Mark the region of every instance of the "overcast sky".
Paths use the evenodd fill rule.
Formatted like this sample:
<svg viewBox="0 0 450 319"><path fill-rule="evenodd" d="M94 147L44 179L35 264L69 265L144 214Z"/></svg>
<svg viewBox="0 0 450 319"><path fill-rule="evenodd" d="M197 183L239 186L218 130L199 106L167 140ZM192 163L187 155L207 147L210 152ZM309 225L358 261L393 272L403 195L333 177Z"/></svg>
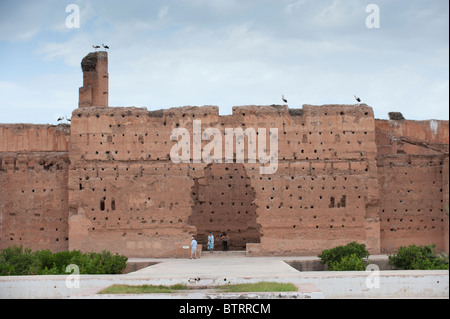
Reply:
<svg viewBox="0 0 450 319"><path fill-rule="evenodd" d="M231 114L232 106L282 104L281 95L289 99L289 108L300 108L304 104L355 104L354 93L374 109L376 118L386 119L389 111L400 111L408 120L449 119L449 0L153 0L149 1L123 0L70 1L56 0L0 0L0 123L57 123L56 119L63 114L69 116L78 103L78 89L82 84L81 59L93 50L92 44L109 44L109 105L146 107L150 110L188 105L218 105L222 114ZM76 4L80 11L80 28L69 28L65 20L75 12L65 12L68 4ZM380 10L379 28L368 28L365 21L375 11L365 12L368 4L376 4Z"/></svg>

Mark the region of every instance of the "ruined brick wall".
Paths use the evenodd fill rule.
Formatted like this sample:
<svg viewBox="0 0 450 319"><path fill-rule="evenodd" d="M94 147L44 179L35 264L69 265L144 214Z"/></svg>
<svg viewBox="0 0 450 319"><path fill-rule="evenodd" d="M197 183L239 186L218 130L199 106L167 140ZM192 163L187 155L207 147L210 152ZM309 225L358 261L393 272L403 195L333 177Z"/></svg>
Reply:
<svg viewBox="0 0 450 319"><path fill-rule="evenodd" d="M176 123L184 125L182 116L163 116L161 112L149 112L145 109L129 108L109 108L94 107L77 109L73 112L71 130L69 185L69 225L70 249L77 249L99 251L105 249L137 257L153 256L158 257L179 255L183 245L189 245L191 236L196 230L187 224L193 202L191 192L197 172L193 166L172 164L168 157L171 145L169 137L171 129Z"/></svg>
<svg viewBox="0 0 450 319"><path fill-rule="evenodd" d="M364 105L354 106L328 105L326 106L303 106L303 112L291 117L292 111L274 116L263 116L256 112L254 118L259 126L279 127L279 165L277 173L272 176L262 176L250 169L251 175L256 194L258 221L261 225L261 243L247 247L256 254L290 254L313 255L320 252L324 249L347 243L354 240L364 243L372 253L379 253L378 187L375 157L376 151L373 113L371 108Z"/></svg>
<svg viewBox="0 0 450 319"><path fill-rule="evenodd" d="M326 248L356 240L366 243L373 253L379 252L378 189L375 158L376 152L373 111L369 106L329 106L306 106L301 110L291 110L283 106L251 106L234 108L232 116L219 116L217 107L189 107L150 112L145 109L129 108L79 108L73 112L70 149L69 194L70 209L69 232L70 249L99 250L106 248L132 256L174 256L194 233L204 245L208 231L227 232L230 237L230 244L242 249L247 245L250 254L314 254ZM272 175L260 175L261 162L248 163L248 138L238 142L246 144L244 162L237 165L235 153L233 163L211 163L193 163L193 120L201 120L201 130L217 128L223 137L222 154L225 155L225 128L278 128L278 171ZM187 128L191 139L190 163L172 163L170 152L176 142L169 139L174 128ZM209 141L201 141L202 150ZM236 140L233 148L236 154Z"/></svg>
<svg viewBox="0 0 450 319"><path fill-rule="evenodd" d="M380 189L380 228L381 250L384 254L394 252L401 246L407 246L413 243L417 245L435 244L439 251L448 251L448 217L445 213L448 202L448 148L449 128L448 121L394 121L376 120L378 155L377 159Z"/></svg>
<svg viewBox="0 0 450 319"><path fill-rule="evenodd" d="M67 189L68 175L68 155L67 150L70 134L69 127L65 125L54 126L48 125L6 124L0 124L0 249L15 245L37 249L50 249L54 251L68 250L68 193Z"/></svg>
<svg viewBox="0 0 450 319"><path fill-rule="evenodd" d="M379 155L390 154L437 154L448 153L449 135L449 126L448 121L436 120L421 121L403 120L399 121L391 120L377 120L375 121L376 129L376 142Z"/></svg>
<svg viewBox="0 0 450 319"><path fill-rule="evenodd" d="M247 106L234 108L231 116L219 116L218 107L185 107L150 112L144 108L89 107L76 109L73 113L71 126L0 124L0 248L14 244L35 249L99 251L106 249L133 257L163 257L182 256L193 234L205 248L207 235L211 230L216 238L216 249L220 249L219 234L226 231L230 238L230 249L247 249L250 255L315 255L328 248L355 240L366 244L372 254L394 252L399 246L413 244L421 245L435 243L439 250L448 251L448 121L394 121L374 120L371 107L342 105L306 106L301 109L289 109L285 106ZM203 156L197 164L192 159L212 141L204 139L198 146L194 140L194 121L201 121L200 130L217 129L221 137L220 162L205 163ZM261 146L269 154L271 136L278 139L277 154L278 162L275 174L261 174L260 168L269 164L249 161L253 150L258 153ZM232 162L224 160L228 145L226 128L237 129L266 129L266 145L259 145L260 135L254 140L233 138ZM172 130L185 127L189 142L189 163L174 163L171 150L182 138L170 139ZM240 154L236 146L243 147L243 162L236 163ZM279 128L274 137L269 128Z"/></svg>
<svg viewBox="0 0 450 319"><path fill-rule="evenodd" d="M449 196L449 155L448 153L444 155L443 162L444 164L442 169L443 185L443 201L444 219L443 224L444 222L444 227L443 250L449 254Z"/></svg>
<svg viewBox="0 0 450 319"><path fill-rule="evenodd" d="M104 51L90 52L86 57L84 57L81 63L81 67L83 72L83 86L79 88L79 107L102 106L108 106L109 95L108 88L109 84L108 61L108 53Z"/></svg>
<svg viewBox="0 0 450 319"><path fill-rule="evenodd" d="M67 152L70 139L70 126L66 124L56 125L58 126L50 125L20 124L0 124L0 152L32 152L36 151L45 152Z"/></svg>

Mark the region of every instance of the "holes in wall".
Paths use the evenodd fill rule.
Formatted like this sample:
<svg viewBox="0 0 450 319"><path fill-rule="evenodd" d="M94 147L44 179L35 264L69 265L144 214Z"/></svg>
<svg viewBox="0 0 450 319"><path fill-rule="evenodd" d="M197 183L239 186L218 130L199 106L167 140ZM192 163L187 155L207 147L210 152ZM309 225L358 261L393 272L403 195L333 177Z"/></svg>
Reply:
<svg viewBox="0 0 450 319"><path fill-rule="evenodd" d="M331 196L330 199L330 203L328 207L331 208L342 208L346 207L347 195L342 195L339 201L340 202L336 202L336 201L335 197Z"/></svg>

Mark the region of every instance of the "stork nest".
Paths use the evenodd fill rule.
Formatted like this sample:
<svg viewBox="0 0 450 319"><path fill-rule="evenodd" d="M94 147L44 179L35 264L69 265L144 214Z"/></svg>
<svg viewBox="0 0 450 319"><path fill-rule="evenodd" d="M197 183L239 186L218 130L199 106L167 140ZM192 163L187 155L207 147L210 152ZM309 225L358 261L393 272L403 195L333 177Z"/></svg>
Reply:
<svg viewBox="0 0 450 319"><path fill-rule="evenodd" d="M395 121L405 120L404 115L403 117L402 113L398 112L390 112L389 115L390 120L397 120Z"/></svg>
<svg viewBox="0 0 450 319"><path fill-rule="evenodd" d="M289 114L292 116L303 116L304 114L304 113L303 109L289 109Z"/></svg>
<svg viewBox="0 0 450 319"><path fill-rule="evenodd" d="M81 63L81 67L83 72L87 72L96 71L96 66L98 58L97 54L93 52L90 53L82 59Z"/></svg>

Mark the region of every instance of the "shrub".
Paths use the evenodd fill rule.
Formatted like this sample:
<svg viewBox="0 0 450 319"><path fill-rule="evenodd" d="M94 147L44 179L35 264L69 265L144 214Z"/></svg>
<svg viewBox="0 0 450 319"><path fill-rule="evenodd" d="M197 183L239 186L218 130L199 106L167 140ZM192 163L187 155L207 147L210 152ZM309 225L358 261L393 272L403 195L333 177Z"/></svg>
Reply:
<svg viewBox="0 0 450 319"><path fill-rule="evenodd" d="M389 255L389 264L393 266L394 268L404 270L428 270L449 269L448 256L444 255L440 256L435 253L435 245L417 246L413 244L407 247L400 247L396 255Z"/></svg>
<svg viewBox="0 0 450 319"><path fill-rule="evenodd" d="M71 264L75 264L78 265L81 274L116 274L120 273L124 268L125 270L127 258L123 256L117 255L113 255L108 251L105 250L101 253L89 253L82 255L74 256L71 260Z"/></svg>
<svg viewBox="0 0 450 319"><path fill-rule="evenodd" d="M70 252L68 251L53 253L49 250L41 250L33 252L29 249L23 249L22 247L12 246L0 251L0 275L4 276L11 275L32 275L69 274L65 272L67 266L71 264L76 264L79 268L81 274L120 274L126 266L127 258L117 254L113 255L108 251L105 250L101 253L82 253L76 250Z"/></svg>
<svg viewBox="0 0 450 319"><path fill-rule="evenodd" d="M370 255L366 248L365 244L359 244L356 242L352 242L344 246L338 246L331 249L325 250L318 256L321 260L320 261L321 264L326 264L328 270L345 271L353 271L353 270L357 271L364 270L365 266L363 262L363 258L366 258Z"/></svg>
<svg viewBox="0 0 450 319"><path fill-rule="evenodd" d="M328 270L333 271L364 271L366 267L363 261L363 258L360 257L355 254L350 254L352 255L347 255L342 257L339 261L331 262L328 266Z"/></svg>
<svg viewBox="0 0 450 319"><path fill-rule="evenodd" d="M21 247L13 246L2 250L0 254L0 275L19 275L38 274L39 267L39 263L37 259L30 249L24 249Z"/></svg>

